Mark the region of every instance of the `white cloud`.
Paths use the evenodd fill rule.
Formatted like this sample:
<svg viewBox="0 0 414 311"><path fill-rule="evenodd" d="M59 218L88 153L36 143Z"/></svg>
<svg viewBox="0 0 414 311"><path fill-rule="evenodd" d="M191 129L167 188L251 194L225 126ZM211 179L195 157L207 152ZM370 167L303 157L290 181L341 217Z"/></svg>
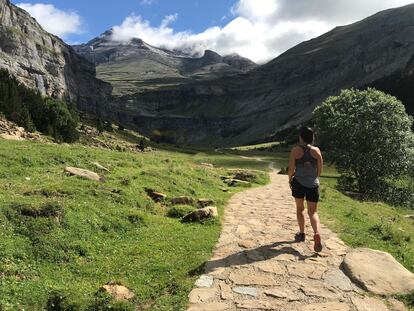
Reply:
<svg viewBox="0 0 414 311"><path fill-rule="evenodd" d="M141 5L150 5L156 2L156 0L141 0Z"/></svg>
<svg viewBox="0 0 414 311"><path fill-rule="evenodd" d="M171 49L182 49L199 53L206 49L211 49L223 55L234 53L238 53L257 62L262 62L272 59L289 48L303 41L322 34L336 26L354 22L384 9L400 6L414 2L410 0L311 0L238 0L231 11L234 18L223 27L211 27L200 33L193 33L189 31L178 32L170 25L177 19L177 15L167 16L157 28L139 16L133 15L127 17L121 25L114 27L113 38L121 41L136 37L140 38L152 45L164 47Z"/></svg>
<svg viewBox="0 0 414 311"><path fill-rule="evenodd" d="M17 6L25 10L39 22L45 30L51 33L61 37L65 37L67 35L75 33L81 33L81 18L76 12L72 11L64 11L57 8L53 5L49 4L45 4L39 3L35 4L25 3L18 3Z"/></svg>

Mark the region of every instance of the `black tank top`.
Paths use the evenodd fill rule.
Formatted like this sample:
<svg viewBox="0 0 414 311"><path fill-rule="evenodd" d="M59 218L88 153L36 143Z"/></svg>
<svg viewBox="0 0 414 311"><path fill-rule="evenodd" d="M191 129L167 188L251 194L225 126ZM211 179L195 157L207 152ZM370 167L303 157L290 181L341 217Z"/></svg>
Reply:
<svg viewBox="0 0 414 311"><path fill-rule="evenodd" d="M311 156L311 148L307 146L300 145L304 152L303 156L295 161L296 167L295 173L294 175L298 182L304 186L309 188L313 188L319 186L319 183L317 167L318 160Z"/></svg>

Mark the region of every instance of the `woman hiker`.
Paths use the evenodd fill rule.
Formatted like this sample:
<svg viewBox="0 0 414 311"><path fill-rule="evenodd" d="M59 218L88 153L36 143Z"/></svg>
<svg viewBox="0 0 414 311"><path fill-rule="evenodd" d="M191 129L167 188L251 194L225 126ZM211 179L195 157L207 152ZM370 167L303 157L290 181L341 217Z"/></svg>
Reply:
<svg viewBox="0 0 414 311"><path fill-rule="evenodd" d="M304 201L306 198L308 214L314 233L314 251L319 253L322 249L320 230L320 221L317 212L317 205L319 198L319 180L323 167L323 160L321 152L317 147L313 146L314 140L314 135L313 130L307 127L300 128L299 141L299 145L293 148L290 155L288 173L290 186L292 190L292 195L295 199L297 211L297 219L299 227L299 231L295 236L295 241L300 242L305 241L305 226Z"/></svg>

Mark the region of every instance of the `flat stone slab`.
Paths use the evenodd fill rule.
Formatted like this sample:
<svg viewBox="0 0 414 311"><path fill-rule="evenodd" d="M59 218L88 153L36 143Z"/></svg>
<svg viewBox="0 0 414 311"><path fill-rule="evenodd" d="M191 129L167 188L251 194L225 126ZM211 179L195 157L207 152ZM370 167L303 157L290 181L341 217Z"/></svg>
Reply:
<svg viewBox="0 0 414 311"><path fill-rule="evenodd" d="M239 294L252 296L255 297L257 296L257 289L252 287L237 287L233 288L233 290L234 292Z"/></svg>
<svg viewBox="0 0 414 311"><path fill-rule="evenodd" d="M224 300L232 300L234 296L231 288L229 285L222 281L219 286L220 292L220 298Z"/></svg>
<svg viewBox="0 0 414 311"><path fill-rule="evenodd" d="M201 275L197 281L196 281L195 285L200 288L211 288L213 286L213 282L214 280L212 276L206 275Z"/></svg>
<svg viewBox="0 0 414 311"><path fill-rule="evenodd" d="M369 291L375 294L382 295L406 294L413 290L414 290L414 274L409 271L399 263L389 254L384 252L363 248L353 250L347 254L343 262L344 271L348 277L364 289Z"/></svg>
<svg viewBox="0 0 414 311"><path fill-rule="evenodd" d="M296 263L294 264L288 265L287 267L289 274L295 276L306 277L314 279L321 279L323 275L326 271L327 270L326 266L320 265L321 264L301 263Z"/></svg>
<svg viewBox="0 0 414 311"><path fill-rule="evenodd" d="M304 306L299 309L299 311L348 311L351 309L350 308L347 304L338 302L329 302L327 303L321 303L311 304Z"/></svg>
<svg viewBox="0 0 414 311"><path fill-rule="evenodd" d="M277 298L278 299L282 299L286 298L289 301L294 301L299 300L297 293L292 290L281 287L277 288L272 288L264 291L264 294L269 297Z"/></svg>
<svg viewBox="0 0 414 311"><path fill-rule="evenodd" d="M84 169L72 167L66 167L64 170L65 172L70 174L71 175L87 179L97 181L101 181L101 178L97 173Z"/></svg>
<svg viewBox="0 0 414 311"><path fill-rule="evenodd" d="M193 290L192 290L189 295L189 301L194 304L208 302L214 299L216 295L216 290L211 288L197 288Z"/></svg>
<svg viewBox="0 0 414 311"><path fill-rule="evenodd" d="M242 301L238 301L236 302L236 306L241 309L256 310L280 310L281 304L282 306L282 302L273 301L261 300L246 300Z"/></svg>
<svg viewBox="0 0 414 311"><path fill-rule="evenodd" d="M352 302L358 311L388 311L388 309L383 301L382 301L378 299L367 297L360 298L358 297L354 297L353 299L352 297Z"/></svg>
<svg viewBox="0 0 414 311"><path fill-rule="evenodd" d="M325 273L324 278L325 283L330 286L340 290L342 291L349 292L354 290L351 280L340 270L338 269L334 269L336 270L331 270Z"/></svg>
<svg viewBox="0 0 414 311"><path fill-rule="evenodd" d="M188 311L225 311L232 310L229 304L222 302L210 302L212 303L207 303L195 304L191 306L186 310Z"/></svg>
<svg viewBox="0 0 414 311"><path fill-rule="evenodd" d="M282 275L286 273L286 268L282 264L277 261L262 261L254 264L258 269L264 272L273 273L278 275Z"/></svg>
<svg viewBox="0 0 414 311"><path fill-rule="evenodd" d="M263 273L254 272L246 271L238 270L240 271L235 271L231 273L229 278L234 284L241 285L252 285L267 286L278 285L276 281L269 274Z"/></svg>

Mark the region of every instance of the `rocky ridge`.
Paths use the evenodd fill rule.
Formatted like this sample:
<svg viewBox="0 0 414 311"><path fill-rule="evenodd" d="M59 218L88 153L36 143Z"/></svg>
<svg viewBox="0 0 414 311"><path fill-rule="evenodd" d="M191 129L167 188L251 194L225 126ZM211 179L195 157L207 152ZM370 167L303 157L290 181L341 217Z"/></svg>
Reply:
<svg viewBox="0 0 414 311"><path fill-rule="evenodd" d="M114 95L123 95L170 86L175 86L198 80L202 80L221 77L249 71L258 66L253 62L236 54L223 57L215 52L206 50L202 57L195 57L179 51L173 51L152 46L138 38L133 38L127 41L119 41L113 37L113 30L109 30L98 37L91 40L85 44L72 46L76 52L97 65L98 77L114 85Z"/></svg>
<svg viewBox="0 0 414 311"><path fill-rule="evenodd" d="M405 73L407 67L414 54L414 4L384 11L353 24L337 28L319 37L302 43L284 53L272 61L251 71L233 76L181 85L161 88L124 96L113 102L109 112L110 116L117 118L127 126L141 131L147 135L166 141L196 145L211 146L225 146L252 143L268 138L280 131L300 123L309 119L314 108L329 96L338 94L341 89L353 87L364 87L375 84L379 81L400 73Z"/></svg>
<svg viewBox="0 0 414 311"><path fill-rule="evenodd" d="M5 68L27 86L39 90L43 95L60 98L67 97L72 101L78 103L79 108L87 111L96 112L101 105L107 102L112 89L110 85L96 78L95 66L82 57L75 53L73 49L57 37L47 32L25 11L12 4L9 0L0 0L0 68Z"/></svg>

